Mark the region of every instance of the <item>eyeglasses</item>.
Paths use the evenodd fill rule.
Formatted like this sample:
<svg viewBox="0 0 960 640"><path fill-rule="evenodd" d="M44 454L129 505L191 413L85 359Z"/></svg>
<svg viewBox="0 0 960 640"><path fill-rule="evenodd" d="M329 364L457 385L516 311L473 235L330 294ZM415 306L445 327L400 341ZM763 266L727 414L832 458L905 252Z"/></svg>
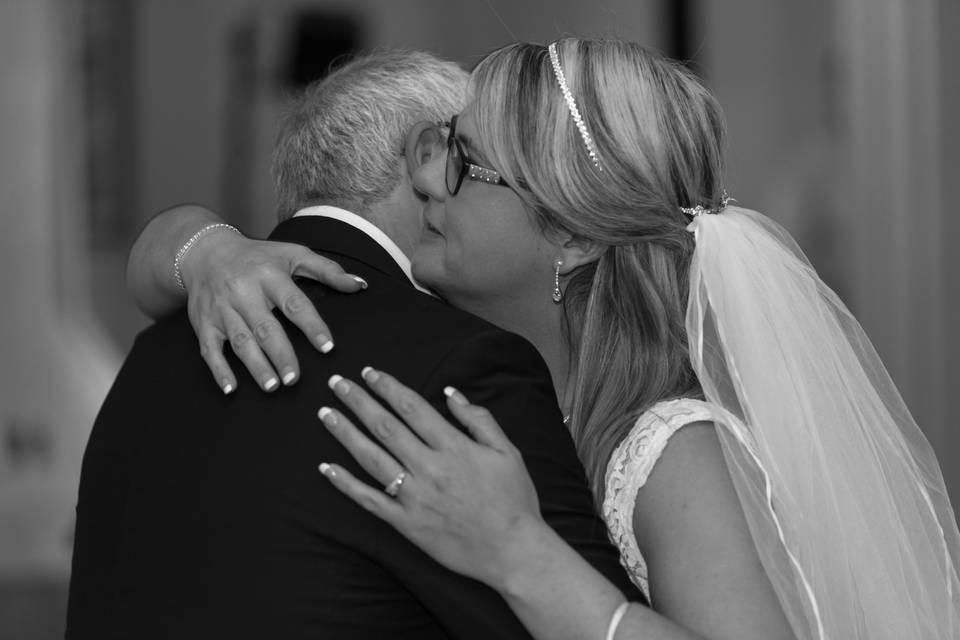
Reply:
<svg viewBox="0 0 960 640"><path fill-rule="evenodd" d="M449 133L447 139L447 158L445 179L448 192L452 197L457 195L465 178L490 184L512 188L510 184L505 181L496 170L480 166L472 162L465 152L460 141L456 136L456 126L458 116L454 115L448 123L438 123L439 127L449 128Z"/></svg>

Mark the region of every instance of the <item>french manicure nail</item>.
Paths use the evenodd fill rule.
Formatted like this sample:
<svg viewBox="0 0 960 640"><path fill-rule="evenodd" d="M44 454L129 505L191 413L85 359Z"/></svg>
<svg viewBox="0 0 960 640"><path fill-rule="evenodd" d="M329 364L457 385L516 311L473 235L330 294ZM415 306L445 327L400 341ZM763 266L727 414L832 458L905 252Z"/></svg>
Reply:
<svg viewBox="0 0 960 640"><path fill-rule="evenodd" d="M365 381L371 384L375 383L379 379L380 375L376 370L369 366L367 366L360 372Z"/></svg>
<svg viewBox="0 0 960 640"><path fill-rule="evenodd" d="M266 390L269 391L273 390L278 384L276 377L270 377L263 385Z"/></svg>
<svg viewBox="0 0 960 640"><path fill-rule="evenodd" d="M232 392L234 388L232 384L226 381L225 380L222 386L222 390L225 395L228 395Z"/></svg>
<svg viewBox="0 0 960 640"><path fill-rule="evenodd" d="M360 284L362 290L364 290L368 288L368 284L366 280L359 276L353 275L355 276L352 276L355 281Z"/></svg>
<svg viewBox="0 0 960 640"><path fill-rule="evenodd" d="M334 348L334 344L330 337L325 334L319 334L316 339L316 341L319 346L320 351L325 354L330 352Z"/></svg>
<svg viewBox="0 0 960 640"><path fill-rule="evenodd" d="M335 374L328 381L328 385L330 389L336 392L346 393L349 389L349 387L341 375ZM340 383L343 382L342 386Z"/></svg>
<svg viewBox="0 0 960 640"><path fill-rule="evenodd" d="M325 476L329 478L335 478L336 474L331 465L327 463L321 463L318 467L319 471Z"/></svg>
<svg viewBox="0 0 960 640"><path fill-rule="evenodd" d="M289 385L295 380L297 376L296 372L292 370L289 370L283 375L282 380L285 385Z"/></svg>
<svg viewBox="0 0 960 640"><path fill-rule="evenodd" d="M323 407L318 411L318 416L320 420L329 425L334 425L337 423L336 416L332 410L328 407Z"/></svg>
<svg viewBox="0 0 960 640"><path fill-rule="evenodd" d="M444 387L444 393L446 397L451 399L457 404L465 407L468 403L465 397L461 393L451 386Z"/></svg>

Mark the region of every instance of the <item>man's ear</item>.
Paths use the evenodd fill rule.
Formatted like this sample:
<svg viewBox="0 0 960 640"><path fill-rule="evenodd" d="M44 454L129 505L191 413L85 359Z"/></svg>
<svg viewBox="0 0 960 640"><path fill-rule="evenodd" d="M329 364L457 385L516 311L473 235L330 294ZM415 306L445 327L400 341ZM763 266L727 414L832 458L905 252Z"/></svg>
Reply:
<svg viewBox="0 0 960 640"><path fill-rule="evenodd" d="M431 160L437 153L441 153L443 149L443 140L442 136L434 123L424 121L414 125L406 135L404 149L408 172L411 177L422 166Z"/></svg>
<svg viewBox="0 0 960 640"><path fill-rule="evenodd" d="M565 275L581 266L598 261L609 247L585 238L566 235L561 241L558 254L556 259L563 261L560 270L560 274Z"/></svg>

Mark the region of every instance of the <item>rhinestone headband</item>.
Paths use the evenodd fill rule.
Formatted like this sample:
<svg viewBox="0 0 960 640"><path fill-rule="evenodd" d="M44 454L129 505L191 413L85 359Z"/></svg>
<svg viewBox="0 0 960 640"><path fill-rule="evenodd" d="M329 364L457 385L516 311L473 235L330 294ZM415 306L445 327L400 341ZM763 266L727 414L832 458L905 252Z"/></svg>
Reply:
<svg viewBox="0 0 960 640"><path fill-rule="evenodd" d="M726 191L723 191L720 207L714 208L706 208L699 204L694 207L681 207L680 210L692 219L704 214L718 214L723 211L731 200Z"/></svg>
<svg viewBox="0 0 960 640"><path fill-rule="evenodd" d="M569 111L580 133L582 139L592 162L598 170L602 171L593 138L588 131L571 92L567 84L560 62L556 47L556 43L551 43L548 47L548 49L554 73L568 107Z"/></svg>

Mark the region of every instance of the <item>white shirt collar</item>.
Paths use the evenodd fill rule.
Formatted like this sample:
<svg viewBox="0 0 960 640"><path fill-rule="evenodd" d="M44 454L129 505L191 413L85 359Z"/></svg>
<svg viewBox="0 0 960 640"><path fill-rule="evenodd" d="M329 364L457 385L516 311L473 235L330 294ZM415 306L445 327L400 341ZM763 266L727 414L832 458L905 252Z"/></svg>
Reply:
<svg viewBox="0 0 960 640"><path fill-rule="evenodd" d="M293 217L319 216L335 219L350 225L364 233L380 245L394 260L411 282L419 291L433 295L433 293L417 283L412 274L411 261L389 236L369 221L354 213L337 207L325 205L302 208L296 212Z"/></svg>

